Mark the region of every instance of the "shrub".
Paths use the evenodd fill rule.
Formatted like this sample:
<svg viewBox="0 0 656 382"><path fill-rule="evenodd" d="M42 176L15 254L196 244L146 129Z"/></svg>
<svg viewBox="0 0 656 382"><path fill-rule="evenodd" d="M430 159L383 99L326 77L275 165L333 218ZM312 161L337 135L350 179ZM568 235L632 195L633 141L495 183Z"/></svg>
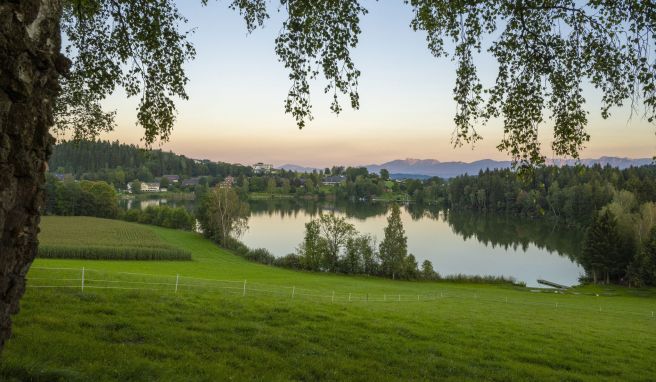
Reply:
<svg viewBox="0 0 656 382"><path fill-rule="evenodd" d="M132 209L127 211L120 217L124 220L132 222L138 222L142 224L147 224L183 230L193 231L195 224L195 217L185 209L181 207L157 206L148 206L145 210Z"/></svg>
<svg viewBox="0 0 656 382"><path fill-rule="evenodd" d="M286 268L297 269L302 269L300 258L298 255L291 253L287 255L279 258L274 259L273 265L280 267Z"/></svg>
<svg viewBox="0 0 656 382"><path fill-rule="evenodd" d="M472 275L456 274L458 275L449 275L441 278L441 279L453 282L474 283L501 284L526 285L522 282L517 282L517 280L512 277L498 276L494 276L490 275L486 276Z"/></svg>
<svg viewBox="0 0 656 382"><path fill-rule="evenodd" d="M259 249L250 250L245 253L244 257L249 260L252 261L268 265L272 265L276 259L267 249L261 248L257 248Z"/></svg>
<svg viewBox="0 0 656 382"><path fill-rule="evenodd" d="M230 237L228 237L225 242L224 245L225 248L233 251L239 255L241 256L245 256L245 254L249 252L249 248L247 246L237 239Z"/></svg>

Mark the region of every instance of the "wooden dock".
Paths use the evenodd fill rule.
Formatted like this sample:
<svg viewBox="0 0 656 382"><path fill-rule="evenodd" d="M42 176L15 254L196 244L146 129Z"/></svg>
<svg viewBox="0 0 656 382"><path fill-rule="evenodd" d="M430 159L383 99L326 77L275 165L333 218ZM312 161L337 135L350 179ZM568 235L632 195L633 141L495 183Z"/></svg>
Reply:
<svg viewBox="0 0 656 382"><path fill-rule="evenodd" d="M542 279L538 279L537 282L540 284L546 285L552 287L562 289L569 289L570 287L546 280Z"/></svg>

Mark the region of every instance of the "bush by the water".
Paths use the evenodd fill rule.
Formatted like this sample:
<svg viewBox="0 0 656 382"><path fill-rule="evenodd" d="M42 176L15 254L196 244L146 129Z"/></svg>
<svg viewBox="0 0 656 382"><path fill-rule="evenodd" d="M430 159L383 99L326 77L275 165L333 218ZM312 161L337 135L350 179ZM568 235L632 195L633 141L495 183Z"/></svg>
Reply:
<svg viewBox="0 0 656 382"><path fill-rule="evenodd" d="M190 231L194 229L195 224L195 220L194 216L182 207L156 206L149 206L143 210L137 209L131 209L125 212L122 216L123 220L131 222L137 222L143 224L147 224Z"/></svg>
<svg viewBox="0 0 656 382"><path fill-rule="evenodd" d="M52 176L47 176L46 189L46 201L44 215L73 216L93 216L105 218L115 218L118 213L118 197L115 188L111 185L103 181L93 181L85 180L78 182L71 179L64 181L60 181Z"/></svg>
<svg viewBox="0 0 656 382"><path fill-rule="evenodd" d="M191 260L191 252L171 247L167 248L131 247L118 247L96 246L81 247L69 246L53 246L41 245L38 250L38 257L43 258L87 259L92 260Z"/></svg>
<svg viewBox="0 0 656 382"><path fill-rule="evenodd" d="M225 242L225 248L233 251L234 253L251 261L260 263L268 265L274 265L276 260L275 256L271 254L268 250L263 248L253 249L248 248L247 246L238 240L231 237L228 237Z"/></svg>
<svg viewBox="0 0 656 382"><path fill-rule="evenodd" d="M439 279L452 282L473 283L498 284L502 284L525 285L525 283L516 281L513 277L497 276L485 276L473 275L458 274L454 275L450 275L442 277L437 277Z"/></svg>

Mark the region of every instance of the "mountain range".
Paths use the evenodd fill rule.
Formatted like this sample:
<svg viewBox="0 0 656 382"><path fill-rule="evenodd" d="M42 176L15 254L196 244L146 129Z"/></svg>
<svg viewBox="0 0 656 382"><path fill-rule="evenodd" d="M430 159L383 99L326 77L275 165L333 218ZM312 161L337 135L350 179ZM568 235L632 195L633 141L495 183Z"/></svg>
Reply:
<svg viewBox="0 0 656 382"><path fill-rule="evenodd" d="M511 161L500 161L485 159L472 162L463 162L459 161L443 162L433 159L413 159L394 160L380 164L373 164L362 166L367 168L369 172L378 172L382 169L387 169L394 178L421 178L433 176L448 178L466 174L474 175L483 170L503 169L511 167ZM602 166L608 165L622 169L646 165L653 163L653 158L628 158L604 156L597 159L563 159L547 160L547 164L559 166L582 164L588 167L598 163ZM311 172L318 169L290 164L279 167L286 170L292 170L298 172Z"/></svg>

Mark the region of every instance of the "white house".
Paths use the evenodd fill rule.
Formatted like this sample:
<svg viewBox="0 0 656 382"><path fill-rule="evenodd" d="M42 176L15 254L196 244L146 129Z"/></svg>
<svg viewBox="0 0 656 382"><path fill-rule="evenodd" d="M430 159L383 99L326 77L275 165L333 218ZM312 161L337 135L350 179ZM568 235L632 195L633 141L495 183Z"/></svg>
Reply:
<svg viewBox="0 0 656 382"><path fill-rule="evenodd" d="M346 176L328 176L323 179L322 182L325 185L338 185L345 181L346 181Z"/></svg>
<svg viewBox="0 0 656 382"><path fill-rule="evenodd" d="M158 183L154 183L142 182L141 185L141 191L144 192L159 192L160 190L160 184Z"/></svg>
<svg viewBox="0 0 656 382"><path fill-rule="evenodd" d="M140 185L140 191L143 192L158 192L160 191L160 187L159 183L155 183L141 182ZM132 193L133 192L132 187L132 183L128 183L127 185L127 189L128 193Z"/></svg>
<svg viewBox="0 0 656 382"><path fill-rule="evenodd" d="M260 162L258 163L257 163L252 166L255 173L258 174L262 174L269 173L273 170L273 165L271 164L267 164Z"/></svg>

